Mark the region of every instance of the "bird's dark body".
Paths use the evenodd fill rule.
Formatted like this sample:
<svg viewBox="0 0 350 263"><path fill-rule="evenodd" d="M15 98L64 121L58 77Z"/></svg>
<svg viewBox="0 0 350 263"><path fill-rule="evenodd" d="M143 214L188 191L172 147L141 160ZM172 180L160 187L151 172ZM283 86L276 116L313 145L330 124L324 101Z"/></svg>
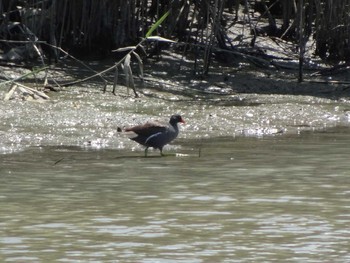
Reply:
<svg viewBox="0 0 350 263"><path fill-rule="evenodd" d="M149 122L145 124L135 126L130 128L126 128L125 131L131 131L137 134L137 136L130 139L146 147L145 154L147 156L147 149L150 147L161 150L160 151L162 155L162 150L164 146L174 140L178 136L179 130L177 125L179 121L180 122L185 123L180 115L172 115L168 125L164 125L160 123L156 122Z"/></svg>

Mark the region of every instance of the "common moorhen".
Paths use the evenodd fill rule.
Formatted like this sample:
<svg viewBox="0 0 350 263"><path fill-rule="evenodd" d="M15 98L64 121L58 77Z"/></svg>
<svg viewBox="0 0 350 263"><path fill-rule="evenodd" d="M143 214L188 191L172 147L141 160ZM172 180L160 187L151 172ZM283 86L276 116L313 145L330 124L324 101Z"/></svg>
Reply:
<svg viewBox="0 0 350 263"><path fill-rule="evenodd" d="M162 150L165 145L169 143L177 137L179 132L177 123L185 123L184 119L178 114L176 114L171 116L169 124L165 125L157 122L148 122L144 124L124 129L126 132L131 131L138 135L129 139L131 139L144 146L146 146L145 152L145 156L147 156L148 147L152 147L160 150L160 154L163 156Z"/></svg>

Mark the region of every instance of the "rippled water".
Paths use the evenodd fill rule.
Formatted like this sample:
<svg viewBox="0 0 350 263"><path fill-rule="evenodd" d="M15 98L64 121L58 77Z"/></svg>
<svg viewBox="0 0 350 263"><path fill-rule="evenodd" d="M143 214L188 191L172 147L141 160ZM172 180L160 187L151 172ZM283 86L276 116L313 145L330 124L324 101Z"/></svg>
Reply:
<svg viewBox="0 0 350 263"><path fill-rule="evenodd" d="M166 151L173 154L161 159L155 151L150 158L143 158L143 150L96 150L87 148L59 147L32 147L23 152L0 156L0 262L238 262L350 262L350 256L350 161L350 134L348 129L334 129L325 132L257 138L235 137L219 138L201 141L181 139L177 141L176 156L172 147Z"/></svg>

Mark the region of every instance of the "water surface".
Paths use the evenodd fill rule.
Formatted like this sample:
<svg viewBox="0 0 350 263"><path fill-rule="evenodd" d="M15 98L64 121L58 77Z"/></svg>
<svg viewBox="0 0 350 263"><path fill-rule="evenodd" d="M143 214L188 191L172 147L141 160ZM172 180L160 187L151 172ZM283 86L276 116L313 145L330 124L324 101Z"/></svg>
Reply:
<svg viewBox="0 0 350 263"><path fill-rule="evenodd" d="M165 149L169 156L162 158L158 157L158 152L152 152L150 158L144 158L142 149L130 150L97 149L74 147L31 147L22 152L0 156L0 262L246 262L350 262L350 207L349 202L350 186L350 134L348 128L336 128L322 132L257 138L243 137L227 137L198 140L178 139L175 146Z"/></svg>

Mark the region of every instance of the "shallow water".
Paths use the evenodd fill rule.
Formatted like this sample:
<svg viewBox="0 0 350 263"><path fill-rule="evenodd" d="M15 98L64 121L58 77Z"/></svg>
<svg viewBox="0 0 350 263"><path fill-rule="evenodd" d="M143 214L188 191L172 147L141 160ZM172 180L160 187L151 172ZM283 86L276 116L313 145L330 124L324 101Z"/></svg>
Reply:
<svg viewBox="0 0 350 263"><path fill-rule="evenodd" d="M202 140L179 138L174 147L167 148L168 157L160 158L157 152L151 152L151 157L144 158L142 149L96 149L92 147L30 147L23 151L0 156L0 262L238 262L350 262L350 256L350 187L350 134L348 128L335 128L316 133L306 132L296 135L278 135L258 138L248 137L225 137Z"/></svg>
<svg viewBox="0 0 350 263"><path fill-rule="evenodd" d="M52 93L50 101L43 103L16 100L0 102L0 153L11 153L19 151L31 146L57 146L64 145L75 146L92 145L96 148L103 149L129 149L137 146L124 135L117 132L117 127L122 127L139 124L151 119L162 119L167 121L172 114L179 113L186 119L186 125L181 125L180 139L199 139L229 136L261 136L281 133L288 134L295 134L305 130L318 130L338 126L350 126L350 101L344 99L339 101L308 96L243 94L222 95L214 94L194 94L195 98L169 93L143 90L150 95L136 99L129 96L121 95L102 94L100 90L95 88L78 88L74 87L58 93Z"/></svg>

